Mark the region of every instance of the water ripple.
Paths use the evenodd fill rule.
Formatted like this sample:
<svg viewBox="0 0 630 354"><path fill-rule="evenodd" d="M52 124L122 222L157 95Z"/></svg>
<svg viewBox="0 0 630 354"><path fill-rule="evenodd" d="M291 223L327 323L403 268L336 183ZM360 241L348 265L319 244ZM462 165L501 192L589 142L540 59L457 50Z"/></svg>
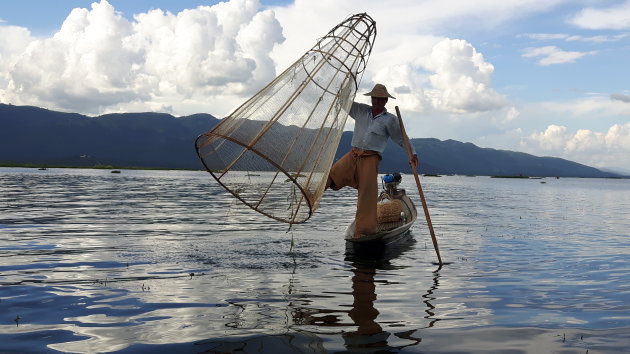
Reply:
<svg viewBox="0 0 630 354"><path fill-rule="evenodd" d="M422 179L443 259L452 263L435 272L435 258L426 223L421 216L407 238L372 258L347 252L342 237L355 211L356 191L327 192L316 214L305 224L292 226L273 222L238 203L201 171L126 171L116 175L102 170L50 169L46 171L0 168L0 308L0 351L35 352L55 350L71 352L143 351L233 351L260 345L268 351L351 351L367 349L437 352L470 351L535 351L533 342L545 351L621 351L630 345L630 256L630 185L628 180L547 179L545 185L536 180L454 176ZM404 176L403 187L418 201L412 177Z"/></svg>

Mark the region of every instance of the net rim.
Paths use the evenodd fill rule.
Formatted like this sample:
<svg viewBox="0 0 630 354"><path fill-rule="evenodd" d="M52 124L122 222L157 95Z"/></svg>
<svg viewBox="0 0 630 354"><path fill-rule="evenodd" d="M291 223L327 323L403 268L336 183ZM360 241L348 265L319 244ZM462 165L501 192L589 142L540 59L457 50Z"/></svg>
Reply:
<svg viewBox="0 0 630 354"><path fill-rule="evenodd" d="M311 201L304 190L294 177L288 172L274 161L270 159L264 154L256 149L228 136L211 131L198 136L195 140L195 146L197 154L207 172L226 190L236 198L252 209L266 216L278 221L291 224L299 224L304 223L313 215L313 206ZM229 187L220 180L220 177L215 174L216 171L211 170L206 164L205 159L201 156L198 142L201 139L211 135L223 139L241 146L261 157L275 167L278 171L283 173L299 190L308 207L308 215L303 219L295 220L298 214L296 212L291 219L284 218L272 215L259 208L242 198Z"/></svg>

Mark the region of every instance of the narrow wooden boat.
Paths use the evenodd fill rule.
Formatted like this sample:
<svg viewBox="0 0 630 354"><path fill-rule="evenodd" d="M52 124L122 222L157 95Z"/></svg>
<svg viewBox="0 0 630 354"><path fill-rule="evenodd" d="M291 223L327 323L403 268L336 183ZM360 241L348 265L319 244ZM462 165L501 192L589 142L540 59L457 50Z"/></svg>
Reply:
<svg viewBox="0 0 630 354"><path fill-rule="evenodd" d="M374 243L380 243L387 244L395 242L407 234L410 228L417 219L417 211L415 205L407 195L404 189L398 189L401 179L400 173L391 174L383 176L383 190L380 194L378 199L379 203L398 200L400 208L399 219L386 222L380 222L376 233L364 236L360 238L353 238L355 227L355 221L352 222L346 231L345 237L346 241L353 244Z"/></svg>

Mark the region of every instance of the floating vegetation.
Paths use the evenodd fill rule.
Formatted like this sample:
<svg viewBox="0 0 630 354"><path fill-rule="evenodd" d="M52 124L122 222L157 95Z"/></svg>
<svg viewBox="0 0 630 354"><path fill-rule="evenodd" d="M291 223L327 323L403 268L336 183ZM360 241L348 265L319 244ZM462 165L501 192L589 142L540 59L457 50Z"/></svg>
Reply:
<svg viewBox="0 0 630 354"><path fill-rule="evenodd" d="M298 180L296 179L302 177L306 177L308 176L298 173L291 173L290 176L290 178L285 179L285 182L292 182L294 180Z"/></svg>
<svg viewBox="0 0 630 354"><path fill-rule="evenodd" d="M491 176L491 178L514 178L527 179L531 178L529 176L519 175L499 175L495 176Z"/></svg>

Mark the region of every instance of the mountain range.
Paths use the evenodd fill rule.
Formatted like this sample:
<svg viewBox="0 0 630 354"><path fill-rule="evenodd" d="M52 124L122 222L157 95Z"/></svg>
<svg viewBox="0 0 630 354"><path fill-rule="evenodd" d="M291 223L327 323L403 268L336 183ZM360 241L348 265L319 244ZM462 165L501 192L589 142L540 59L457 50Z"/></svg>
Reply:
<svg viewBox="0 0 630 354"><path fill-rule="evenodd" d="M178 117L163 113L135 113L107 114L91 118L80 114L58 112L36 107L0 104L0 165L39 165L85 167L103 166L178 169L203 169L194 149L195 137L215 126L221 120L209 114L200 114ZM425 174L448 174L506 176L606 177L621 177L617 174L563 159L551 157L540 157L520 152L478 147L474 144L450 140L443 141L431 138L417 138L410 140L418 153L420 162L419 171ZM409 172L405 151L390 141L384 153L380 168L381 172ZM340 157L349 150L352 132L344 132L335 158Z"/></svg>

